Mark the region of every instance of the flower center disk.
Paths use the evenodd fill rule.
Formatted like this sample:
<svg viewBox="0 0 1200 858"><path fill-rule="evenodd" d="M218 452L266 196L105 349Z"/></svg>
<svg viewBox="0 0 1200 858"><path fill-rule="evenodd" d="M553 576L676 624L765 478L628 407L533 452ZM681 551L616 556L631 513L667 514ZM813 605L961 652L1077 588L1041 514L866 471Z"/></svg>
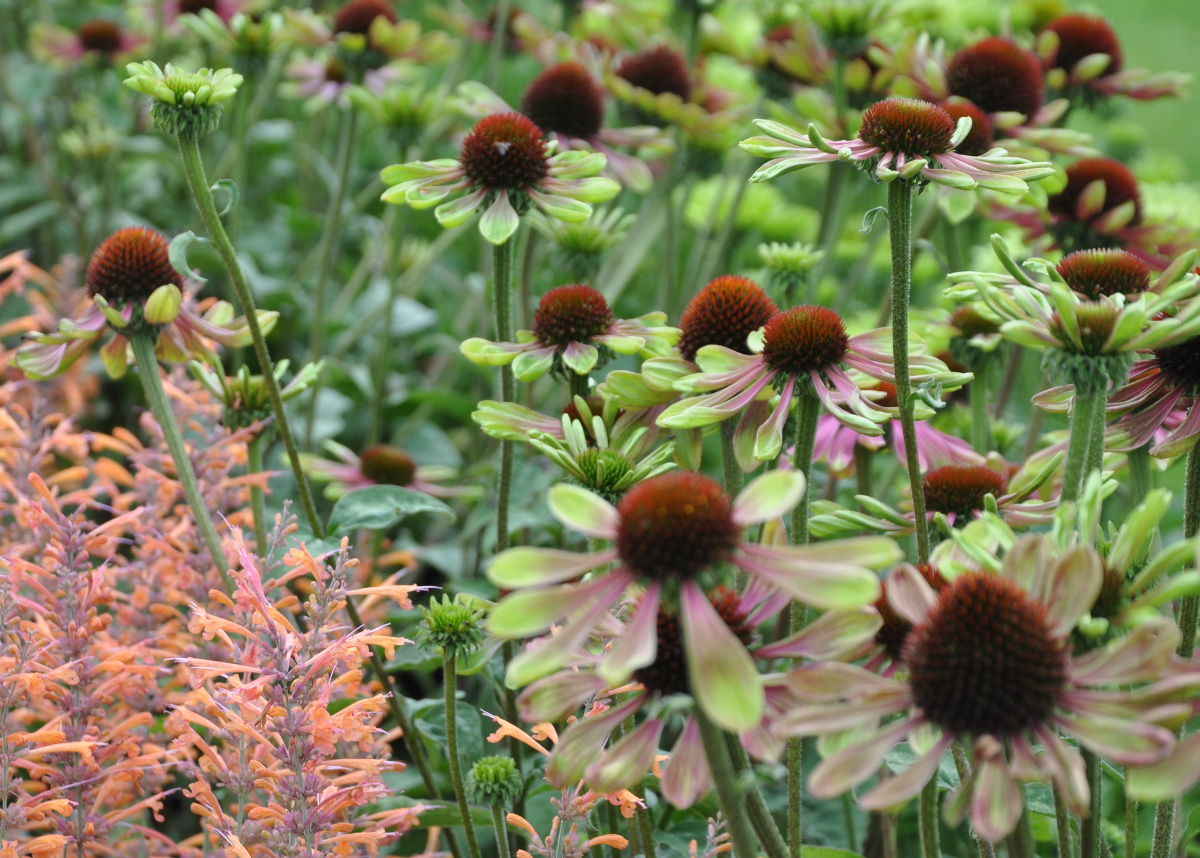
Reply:
<svg viewBox="0 0 1200 858"><path fill-rule="evenodd" d="M121 32L119 26L114 22L103 19L94 19L83 23L77 32L80 44L85 50L108 54L112 54L120 50L121 40Z"/></svg>
<svg viewBox="0 0 1200 858"><path fill-rule="evenodd" d="M923 100L908 98L892 98L878 102L867 109L863 116L859 137L863 141L879 147L886 152L904 153L911 156L928 157L949 152L956 127L954 119L944 109Z"/></svg>
<svg viewBox="0 0 1200 858"><path fill-rule="evenodd" d="M1162 373L1174 388L1182 388L1190 395L1200 394L1200 337L1193 338L1177 345L1165 347L1155 350L1153 354L1159 365Z"/></svg>
<svg viewBox="0 0 1200 858"><path fill-rule="evenodd" d="M385 485L406 486L410 485L415 477L416 466L414 460L404 451L395 447L384 445L374 445L366 449L361 456L360 468L364 476L376 483Z"/></svg>
<svg viewBox="0 0 1200 858"><path fill-rule="evenodd" d="M111 234L94 252L88 264L86 282L88 295L94 297L98 295L114 305L122 304L128 301L143 302L159 287L170 284L183 288L183 278L171 265L169 255L169 243L166 237L151 229L143 227L128 227Z"/></svg>
<svg viewBox="0 0 1200 858"><path fill-rule="evenodd" d="M923 486L927 509L949 515L966 516L983 509L985 495L990 494L998 498L1005 493L1007 483L1003 475L987 467L949 465L930 471L923 480Z"/></svg>
<svg viewBox="0 0 1200 858"><path fill-rule="evenodd" d="M339 8L334 19L333 29L335 34L344 33L368 36L371 26L377 17L382 17L394 25L397 21L397 16L389 4L383 0L352 0Z"/></svg>
<svg viewBox="0 0 1200 858"><path fill-rule="evenodd" d="M955 148L956 153L973 156L983 155L993 147L994 137L992 123L987 114L972 102L962 99L944 101L939 106L948 113L955 122L964 117L972 119L971 128L967 135Z"/></svg>
<svg viewBox="0 0 1200 858"><path fill-rule="evenodd" d="M1120 70L1123 62L1123 56L1118 39L1108 22L1101 17L1084 14L1074 13L1061 16L1046 26L1046 31L1055 33L1059 39L1059 46L1055 55L1054 67L1070 71L1081 60L1092 54L1107 54L1111 59L1100 75L1114 74Z"/></svg>
<svg viewBox="0 0 1200 858"><path fill-rule="evenodd" d="M733 518L731 503L718 483L705 476L688 472L671 472L640 483L629 490L618 506L619 519L616 546L623 564L642 578L679 581L695 578L699 573L730 556L739 541L739 529Z"/></svg>
<svg viewBox="0 0 1200 858"><path fill-rule="evenodd" d="M697 349L707 345L719 345L743 354L748 354L747 337L767 323L777 312L777 306L756 283L745 277L728 275L716 278L708 284L689 302L681 317L679 349L684 360L694 360Z"/></svg>
<svg viewBox="0 0 1200 858"><path fill-rule="evenodd" d="M681 53L665 46L661 46L626 57L617 68L615 74L624 79L634 86L655 94L672 93L685 101L691 96L692 84L686 61Z"/></svg>
<svg viewBox="0 0 1200 858"><path fill-rule="evenodd" d="M1068 652L1063 641L1055 639L1046 608L1009 579L983 573L969 573L954 580L940 595L937 603L924 622L912 631L904 648L913 700L931 723L956 734L1012 736L1048 720L1065 683Z"/></svg>
<svg viewBox="0 0 1200 858"><path fill-rule="evenodd" d="M613 314L606 300L601 293L589 286L577 284L570 284L553 288L542 297L535 312L532 328L533 334L538 342L545 345L564 346L574 342L585 342L607 331L613 322Z"/></svg>
<svg viewBox="0 0 1200 858"><path fill-rule="evenodd" d="M1056 267L1057 272L1074 291L1092 300L1105 296L1120 294L1129 297L1148 291L1150 285L1151 273L1149 266L1133 254L1118 249L1092 249L1077 251L1068 255Z"/></svg>
<svg viewBox="0 0 1200 858"><path fill-rule="evenodd" d="M576 138L587 139L595 137L601 129L604 112L604 92L581 64L567 61L546 69L531 82L522 99L521 112L527 116L542 130Z"/></svg>
<svg viewBox="0 0 1200 858"><path fill-rule="evenodd" d="M946 74L947 82L952 93L968 99L986 113L1013 111L1031 118L1044 104L1044 87L1042 66L1037 56L1009 39L998 37L990 37L965 48L956 53L949 63Z"/></svg>
<svg viewBox="0 0 1200 858"><path fill-rule="evenodd" d="M1105 188L1105 196L1102 209L1093 216L1098 217L1132 200L1136 211L1130 223L1137 224L1141 219L1140 193L1137 181L1130 170L1118 161L1107 158L1087 158L1077 162L1066 169L1067 184L1062 192L1048 197L1047 208L1053 214L1062 215L1071 220L1076 218L1079 199L1089 185L1096 181L1102 181Z"/></svg>
<svg viewBox="0 0 1200 858"><path fill-rule="evenodd" d="M460 155L460 162L466 175L477 187L492 190L529 188L546 177L549 168L542 131L527 117L517 113L491 115L482 119L464 139Z"/></svg>
<svg viewBox="0 0 1200 858"><path fill-rule="evenodd" d="M774 315L765 326L763 356L765 362L772 370L798 376L833 365L842 359L849 347L849 337L841 318L832 310L818 305L802 305Z"/></svg>

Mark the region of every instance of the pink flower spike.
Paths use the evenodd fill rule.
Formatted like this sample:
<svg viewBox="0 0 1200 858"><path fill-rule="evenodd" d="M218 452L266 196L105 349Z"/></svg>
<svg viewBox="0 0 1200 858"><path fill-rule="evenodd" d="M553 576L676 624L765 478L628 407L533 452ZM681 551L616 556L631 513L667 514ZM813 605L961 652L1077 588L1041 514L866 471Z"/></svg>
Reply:
<svg viewBox="0 0 1200 858"><path fill-rule="evenodd" d="M750 655L713 607L701 589L689 580L680 587L680 598L684 645L687 653L692 692L707 716L719 726L731 732L749 729L757 724L763 714L765 698L759 674Z"/></svg>

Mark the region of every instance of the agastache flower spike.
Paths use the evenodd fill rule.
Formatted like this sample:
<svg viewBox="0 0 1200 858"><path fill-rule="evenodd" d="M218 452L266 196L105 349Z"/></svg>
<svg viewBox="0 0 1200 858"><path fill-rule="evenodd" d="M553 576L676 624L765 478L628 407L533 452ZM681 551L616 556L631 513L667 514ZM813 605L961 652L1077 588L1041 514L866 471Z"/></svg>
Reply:
<svg viewBox="0 0 1200 858"><path fill-rule="evenodd" d="M546 142L540 129L526 117L516 113L492 114L479 121L464 139L458 160L444 159L391 166L382 170L382 178L390 187L382 196L383 201L423 208L439 204L434 215L445 228L464 224L481 206L485 210L480 222L480 231L491 244L503 244L516 232L521 214L535 206L549 216L571 222L582 222L592 214L591 203L607 201L619 193L619 184L597 175L606 165L605 155L578 151L555 153L555 141ZM447 196L465 190L466 197L443 203Z"/></svg>
<svg viewBox="0 0 1200 858"><path fill-rule="evenodd" d="M584 489L560 484L549 492L551 510L566 526L612 543L614 547L585 555L532 547L513 548L497 556L487 574L497 586L518 590L495 606L489 618L490 631L504 637L525 637L542 633L555 623L563 623L559 633L517 657L510 665L509 682L520 686L562 668L572 651L587 640L617 602L629 589L640 589L639 614L617 647L606 655L600 673L609 684L617 684L654 661L658 604L678 605L693 697L713 721L733 732L755 727L763 715L764 694L750 655L710 604L702 582L711 581L719 564L730 563L748 572L752 581L823 609L862 607L878 597L878 581L870 569L898 560L899 550L892 540L872 537L800 546L759 545L742 539L744 527L774 519L795 506L805 488L803 476L792 471L773 471L753 481L732 501L710 477L675 471L642 482L626 493L617 508ZM615 563L614 567L579 583L568 583L591 571Z"/></svg>
<svg viewBox="0 0 1200 858"><path fill-rule="evenodd" d="M955 148L969 135L972 123L968 115L955 122L945 110L919 99L891 98L872 105L864 114L858 139L828 142L811 123L804 134L772 120L755 120L755 124L769 136L743 140L740 147L751 154L772 159L752 175L751 182L760 182L819 163L841 160L857 163L879 182L902 180L922 185L930 181L965 190L981 187L1021 196L1029 189L1026 183L1053 174L1052 165L1011 157L1002 149L993 149L983 155L966 155Z"/></svg>

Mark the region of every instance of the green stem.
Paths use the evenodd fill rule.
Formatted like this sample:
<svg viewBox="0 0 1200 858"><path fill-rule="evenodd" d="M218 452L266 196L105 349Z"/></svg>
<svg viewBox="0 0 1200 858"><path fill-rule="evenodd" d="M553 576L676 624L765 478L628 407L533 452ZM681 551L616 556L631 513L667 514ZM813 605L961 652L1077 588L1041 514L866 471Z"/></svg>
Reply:
<svg viewBox="0 0 1200 858"><path fill-rule="evenodd" d="M655 832L653 823L651 819L649 809L638 805L635 812L637 818L641 842L643 858L656 858L656 852L654 836Z"/></svg>
<svg viewBox="0 0 1200 858"><path fill-rule="evenodd" d="M905 180L897 179L888 185L888 212L891 253L891 269L893 356L897 395L912 498L918 557L920 563L928 562L929 540L925 501L915 431L914 404L908 358L908 326L911 284L913 189Z"/></svg>
<svg viewBox="0 0 1200 858"><path fill-rule="evenodd" d="M232 594L234 586L227 572L228 561L208 509L203 499L191 460L188 455L180 430L162 384L155 352L155 333L147 329L131 334L129 338L148 403L161 428L187 502L192 511L192 517L227 590Z"/></svg>
<svg viewBox="0 0 1200 858"><path fill-rule="evenodd" d="M510 858L510 852L504 812L498 804L491 805L491 813L493 828L497 842L498 858Z"/></svg>
<svg viewBox="0 0 1200 858"><path fill-rule="evenodd" d="M1015 828L1006 840L1007 849L1009 858L1037 858L1036 851L1030 827L1030 823L1027 808L1022 813Z"/></svg>
<svg viewBox="0 0 1200 858"><path fill-rule="evenodd" d="M809 528L808 524L810 504L812 459L816 432L820 410L820 401L815 395L805 392L796 396L797 408L792 468L805 477L805 490L800 502L792 511L792 542L796 545L807 544L809 540Z"/></svg>
<svg viewBox="0 0 1200 858"><path fill-rule="evenodd" d="M767 858L788 858L788 847L780 832L756 782L750 779L750 786L745 797L746 806L751 824ZM739 782L742 782L741 774L749 771L749 758L738 737L728 734L726 743L729 751L731 763Z"/></svg>
<svg viewBox="0 0 1200 858"><path fill-rule="evenodd" d="M821 279L832 260L834 247L841 232L843 221L843 205L850 167L838 163L830 164L827 175L825 192L822 201L817 239L817 246L821 254L815 265L809 281L806 300L811 301L815 300Z"/></svg>
<svg viewBox="0 0 1200 858"><path fill-rule="evenodd" d="M753 858L757 855L755 838L747 817L745 804L737 786L737 781L723 731L711 721L699 706L694 706L693 714L701 735L702 742L721 810L725 818L733 849L732 858Z"/></svg>
<svg viewBox="0 0 1200 858"><path fill-rule="evenodd" d="M581 375L571 371L569 378L569 391L571 397L578 396L586 398L590 391L590 375L585 374Z"/></svg>
<svg viewBox="0 0 1200 858"><path fill-rule="evenodd" d="M256 311L253 297L235 251L222 224L206 178L197 139L184 135L178 135L178 142L186 177L205 228L234 286L240 309L244 315L250 332L260 373L263 377L278 431L285 447L295 479L302 509L310 529L316 537L323 537L326 529L317 514L310 487L299 458L299 452L286 415L279 385Z"/></svg>
<svg viewBox="0 0 1200 858"><path fill-rule="evenodd" d="M872 495L872 470L874 458L874 451L867 447L856 443L854 447L854 455L856 486L857 495Z"/></svg>
<svg viewBox="0 0 1200 858"><path fill-rule="evenodd" d="M919 837L923 858L941 858L939 839L940 835L938 815L939 807L939 790L937 777L935 775L920 792L919 807Z"/></svg>
<svg viewBox="0 0 1200 858"><path fill-rule="evenodd" d="M256 549L260 556L265 556L267 549L267 528L264 490L256 484L251 486L251 497L256 545ZM248 469L251 473L260 474L264 472L264 431L270 430L262 430L249 441L247 446L248 456Z"/></svg>
<svg viewBox="0 0 1200 858"><path fill-rule="evenodd" d="M963 270L964 266L958 239L958 226L950 220L943 214L941 218L942 226L943 247L949 271L954 272Z"/></svg>
<svg viewBox="0 0 1200 858"><path fill-rule="evenodd" d="M510 342L515 339L512 307L513 295L515 246L512 238L493 248L493 304L496 341ZM496 552L505 550L509 544L508 524L513 462L513 441L501 441L499 451L500 460L498 478L496 517ZM501 402L514 402L516 397L516 382L510 366L502 366L501 371Z"/></svg>
<svg viewBox="0 0 1200 858"><path fill-rule="evenodd" d="M1057 784L1052 783L1052 793L1054 801L1058 852L1059 856L1074 856L1073 835L1071 827L1071 816L1065 800Z"/></svg>
<svg viewBox="0 0 1200 858"><path fill-rule="evenodd" d="M733 441L736 424L734 420L725 420L720 423L720 434L724 488L727 495L731 498L735 497L741 489L743 477L741 469L737 462Z"/></svg>
<svg viewBox="0 0 1200 858"><path fill-rule="evenodd" d="M1099 858L1099 846L1101 815L1101 772L1099 755L1085 747L1081 749L1090 794L1089 811L1080 821L1080 858Z"/></svg>
<svg viewBox="0 0 1200 858"><path fill-rule="evenodd" d="M507 46L511 0L499 0L495 8L496 17L494 22L487 66L489 87L494 91L498 89L502 60Z"/></svg>
<svg viewBox="0 0 1200 858"><path fill-rule="evenodd" d="M444 686L444 703L446 724L447 752L453 785L467 840L468 854L473 858L480 858L480 853L465 791L459 756L456 711L456 647L447 645L443 654Z"/></svg>
<svg viewBox="0 0 1200 858"><path fill-rule="evenodd" d="M853 808L853 803L850 792L842 793L841 800L843 819L847 841L847 847L852 852L858 852L857 839L854 823Z"/></svg>
<svg viewBox="0 0 1200 858"><path fill-rule="evenodd" d="M388 371L391 364L391 354L393 343L393 308L399 295L401 276L389 277L388 299L383 309L382 331L377 343L373 372L374 380L374 396L370 405L370 415L368 423L368 444L378 443L382 436L382 421L388 393ZM381 231L382 243L387 243L396 231L395 226L401 210L401 206L389 206L384 218ZM378 261L381 266L385 264L389 255L385 252Z"/></svg>
<svg viewBox="0 0 1200 858"><path fill-rule="evenodd" d="M1099 393L1099 401L1093 414L1091 434L1089 438L1087 458L1084 472L1082 476L1084 480L1094 471L1101 471L1103 466L1104 442L1107 417L1107 404L1108 392L1106 388Z"/></svg>
<svg viewBox="0 0 1200 858"><path fill-rule="evenodd" d="M310 338L309 362L316 362L325 355L326 315L330 277L341 235L342 212L349 183L349 175L353 157L358 111L350 106L340 125L335 160L335 183L326 213L319 245L317 270ZM305 434L306 446L311 448L321 382L320 375L314 383L307 411Z"/></svg>
<svg viewBox="0 0 1200 858"><path fill-rule="evenodd" d="M1187 457L1184 493L1184 513L1183 530L1185 539L1192 539L1200 530L1200 446L1192 448ZM1179 808L1179 799L1168 799L1157 803L1153 839L1152 858L1169 858L1174 846ZM1200 596L1185 596L1180 602L1177 620L1182 635L1177 653L1183 660L1190 662L1194 653L1198 616L1200 612Z"/></svg>
<svg viewBox="0 0 1200 858"><path fill-rule="evenodd" d="M954 742L951 747L953 759L960 782L965 783L969 782L972 774L968 758L962 742ZM973 832L973 836L975 841L978 854L981 858L995 858L995 844Z"/></svg>
<svg viewBox="0 0 1200 858"><path fill-rule="evenodd" d="M992 449L991 420L988 408L987 385L990 360L981 356L972 369L975 376L968 389L971 413L971 421L970 436L972 448L981 455L985 455Z"/></svg>
<svg viewBox="0 0 1200 858"><path fill-rule="evenodd" d="M1137 801L1126 796L1125 803L1125 840L1123 858L1136 858L1136 844L1138 824L1138 811L1139 805Z"/></svg>
<svg viewBox="0 0 1200 858"><path fill-rule="evenodd" d="M1077 500L1085 472L1097 408L1103 408L1105 393L1101 391L1087 393L1077 388L1072 412L1068 448L1060 500L1065 503Z"/></svg>
<svg viewBox="0 0 1200 858"><path fill-rule="evenodd" d="M1128 452L1127 457L1129 468L1131 493L1130 502L1131 506L1135 506L1143 501L1153 488L1154 484L1149 452L1150 442Z"/></svg>

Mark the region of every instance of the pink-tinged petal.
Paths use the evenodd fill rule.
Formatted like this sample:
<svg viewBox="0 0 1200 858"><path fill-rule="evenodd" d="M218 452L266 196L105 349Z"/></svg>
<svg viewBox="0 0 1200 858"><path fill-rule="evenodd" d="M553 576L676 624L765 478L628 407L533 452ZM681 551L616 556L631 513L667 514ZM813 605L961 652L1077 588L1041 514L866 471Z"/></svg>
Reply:
<svg viewBox="0 0 1200 858"><path fill-rule="evenodd" d="M494 558L486 573L490 581L500 587L508 589L517 589L561 583L575 579L587 572L613 562L618 557L615 549L588 554L546 548L528 547L519 547L506 550Z"/></svg>
<svg viewBox="0 0 1200 858"><path fill-rule="evenodd" d="M611 732L643 705L645 698L641 694L624 704L576 722L565 731L551 754L545 770L546 780L559 787L576 782L582 777L587 767L597 760Z"/></svg>
<svg viewBox="0 0 1200 858"><path fill-rule="evenodd" d="M623 737L598 760L587 767L585 776L591 789L599 793L610 793L636 785L651 767L657 754L663 726L661 719L651 718Z"/></svg>
<svg viewBox="0 0 1200 858"><path fill-rule="evenodd" d="M531 382L542 376L551 369L557 349L555 347L532 348L517 354L512 361L512 370L517 379L524 382Z"/></svg>
<svg viewBox="0 0 1200 858"><path fill-rule="evenodd" d="M1111 642L1104 647L1073 659L1070 668L1070 680L1078 686L1127 684L1155 678L1161 675L1163 665L1175 651L1181 638L1176 624L1164 619L1139 624L1129 633Z"/></svg>
<svg viewBox="0 0 1200 858"><path fill-rule="evenodd" d="M736 565L799 601L822 610L851 609L873 604L881 593L879 579L869 570L853 565L805 561L801 554L793 565L774 560L766 561L746 551L755 546L743 545L742 549L748 553L736 555L734 561Z"/></svg>
<svg viewBox="0 0 1200 858"><path fill-rule="evenodd" d="M1177 743L1169 756L1152 765L1126 768L1125 790L1131 798L1141 801L1161 801L1174 798L1191 789L1200 776L1200 734L1194 734Z"/></svg>
<svg viewBox="0 0 1200 858"><path fill-rule="evenodd" d="M756 434L753 456L760 461L772 461L782 452L783 441L783 428L790 410L796 381L796 376L789 376L780 394L779 400L770 416L759 428Z"/></svg>
<svg viewBox="0 0 1200 858"><path fill-rule="evenodd" d="M581 487L565 484L557 484L551 488L548 494L548 501L551 512L561 523L581 533L603 539L615 539L619 518L616 508L594 493Z"/></svg>
<svg viewBox="0 0 1200 858"><path fill-rule="evenodd" d="M809 778L808 787L811 795L820 799L834 798L857 786L868 779L879 769L887 752L906 737L918 723L917 718L908 718L887 727L872 737L859 741L824 760L814 769Z"/></svg>
<svg viewBox="0 0 1200 858"><path fill-rule="evenodd" d="M754 457L755 438L758 427L767 419L772 409L768 400L754 400L745 408L734 432L733 442L736 461L743 473L751 473L763 464Z"/></svg>
<svg viewBox="0 0 1200 858"><path fill-rule="evenodd" d="M898 689L904 690L906 686L889 677L881 676L856 665L829 662L803 666L789 671L786 678L790 689L800 700L818 703L838 703L846 699L860 699L882 694L886 695Z"/></svg>
<svg viewBox="0 0 1200 858"><path fill-rule="evenodd" d="M598 361L599 353L596 347L586 343L570 342L561 353L561 359L564 365L578 375L587 375L594 369Z"/></svg>
<svg viewBox="0 0 1200 858"><path fill-rule="evenodd" d="M943 735L931 750L920 756L905 770L883 780L874 788L859 798L858 804L866 810L887 810L898 807L916 795L937 772L942 758L953 741L951 735Z"/></svg>
<svg viewBox="0 0 1200 858"><path fill-rule="evenodd" d="M1044 750L1043 763L1062 792L1069 809L1077 815L1086 813L1089 806L1090 792L1087 784L1085 766L1079 753L1060 738L1056 731L1044 725L1039 725L1034 731Z"/></svg>
<svg viewBox="0 0 1200 858"><path fill-rule="evenodd" d="M918 625L924 622L929 612L936 604L937 596L930 585L911 564L904 563L897 567L889 576L886 583L885 594L889 604L901 616L913 625Z"/></svg>
<svg viewBox="0 0 1200 858"><path fill-rule="evenodd" d="M710 788L711 774L705 757L699 729L694 719L689 717L673 749L661 778L662 793L673 806L680 808L689 808Z"/></svg>
<svg viewBox="0 0 1200 858"><path fill-rule="evenodd" d="M494 245L501 245L508 241L517 230L520 220L519 216L509 200L507 191L501 191L494 202L484 213L480 221L479 228L480 232L488 242ZM439 222L444 222L439 215ZM440 206L435 215L441 211Z"/></svg>
<svg viewBox="0 0 1200 858"><path fill-rule="evenodd" d="M759 673L749 653L714 608L707 597L694 582L686 582L680 589L681 618L692 692L697 702L713 722L729 732L737 732L751 728L762 719L765 697Z"/></svg>
<svg viewBox="0 0 1200 858"><path fill-rule="evenodd" d="M661 585L658 581L649 585L634 609L634 615L609 653L602 659L597 671L600 677L612 687L627 679L635 670L653 663L656 656L659 601Z"/></svg>
<svg viewBox="0 0 1200 858"><path fill-rule="evenodd" d="M870 607L864 607L856 610L827 612L793 636L757 649L754 656L759 659L790 658L806 658L812 660L837 660L853 657L870 645L882 624L879 613Z"/></svg>
<svg viewBox="0 0 1200 858"><path fill-rule="evenodd" d="M491 609L487 621L489 631L501 637L525 637L544 631L553 623L607 597L606 608L611 605L631 579L629 574L621 570L579 584L517 592L506 597Z"/></svg>
<svg viewBox="0 0 1200 858"><path fill-rule="evenodd" d="M793 705L775 719L772 728L778 735L793 736L818 736L857 728L873 729L884 719L909 707L912 698L907 691L898 687L887 693L854 700L852 704L842 702L810 706Z"/></svg>
<svg viewBox="0 0 1200 858"><path fill-rule="evenodd" d="M980 836L993 842L1000 842L1012 832L1024 808L1023 797L1020 785L1013 776L1005 757L1003 746L991 736L977 740L975 754L976 766L975 776L971 789L970 818Z"/></svg>
<svg viewBox="0 0 1200 858"><path fill-rule="evenodd" d="M1034 593L1041 589L1041 570L1048 568L1051 562L1049 541L1037 535L1028 534L1020 537L1005 556L1003 569L1011 579L1027 592Z"/></svg>
<svg viewBox="0 0 1200 858"><path fill-rule="evenodd" d="M734 521L741 527L759 524L786 514L798 505L806 489L804 475L797 471L777 469L769 472L755 479L740 492L734 502L733 509Z"/></svg>
<svg viewBox="0 0 1200 858"><path fill-rule="evenodd" d="M608 683L594 673L583 671L564 671L537 681L524 690L517 698L521 720L531 723L561 720L574 713L586 700L608 688Z"/></svg>
<svg viewBox="0 0 1200 858"><path fill-rule="evenodd" d="M1052 633L1057 637L1066 637L1082 616L1092 608L1100 592L1103 580L1103 570L1099 556L1091 546L1076 545L1065 549L1041 577L1039 591L1030 593L1048 608L1048 617L1052 623Z"/></svg>
<svg viewBox="0 0 1200 858"><path fill-rule="evenodd" d="M1054 720L1068 733L1095 752L1123 764L1134 765L1147 765L1157 762L1170 753L1175 741L1174 734L1165 728L1124 718L1076 717L1060 713Z"/></svg>

